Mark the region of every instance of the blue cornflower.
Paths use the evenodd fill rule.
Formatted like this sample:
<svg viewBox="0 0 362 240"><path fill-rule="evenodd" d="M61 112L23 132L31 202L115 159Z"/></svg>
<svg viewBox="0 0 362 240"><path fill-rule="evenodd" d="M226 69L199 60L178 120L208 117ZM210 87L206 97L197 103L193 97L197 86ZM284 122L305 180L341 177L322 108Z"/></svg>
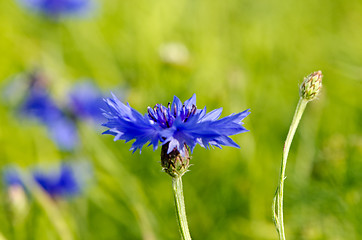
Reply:
<svg viewBox="0 0 362 240"><path fill-rule="evenodd" d="M24 100L20 110L22 114L28 116L32 116L36 118L41 122L45 124L49 123L55 119L62 117L62 113L61 111L50 96L46 89L42 86L35 84L31 84L28 92Z"/></svg>
<svg viewBox="0 0 362 240"><path fill-rule="evenodd" d="M3 171L3 179L4 183L8 188L14 186L20 186L26 190L27 183L23 181L27 181L28 177L35 183L44 190L47 194L53 198L64 197L69 197L79 195L82 191L88 178L91 174L91 170L88 164L86 165L78 163L76 164L72 164L63 162L59 167L53 168L47 170L42 167L37 166L37 167L31 169L21 170L15 167L6 167Z"/></svg>
<svg viewBox="0 0 362 240"><path fill-rule="evenodd" d="M41 123L47 127L50 137L57 145L61 150L73 150L77 146L78 142L78 136L77 129L75 124L57 105L49 94L46 88L42 83L40 77L35 74L32 78L32 83L30 84L28 92L23 101L20 107L20 113L22 116L32 118L37 120Z"/></svg>
<svg viewBox="0 0 362 240"><path fill-rule="evenodd" d="M180 153L182 157L188 157L188 148L193 151L194 147L198 144L207 149L211 146L215 146L221 148L222 144L224 146L240 147L229 136L248 131L242 125L242 120L250 113L248 110L219 119L223 108L216 109L206 114L206 107L202 109L197 109L196 104L196 96L195 94L183 103L175 96L172 103L165 106L158 104L153 108L148 107L148 112L144 116L129 106L129 104L125 105L114 96L105 100L109 108L109 112L104 110L104 115L109 121L102 125L110 129L103 133L115 136L114 140L124 140L127 142L131 140L135 140L132 145L131 150L136 151L137 149L141 150L145 143L149 143L148 146L153 145L153 150L157 149L159 142L163 145L163 149L167 147L167 154Z"/></svg>
<svg viewBox="0 0 362 240"><path fill-rule="evenodd" d="M82 13L88 10L91 6L91 0L18 0L21 4L28 8L42 13L48 16L53 17L57 17L61 15L74 14Z"/></svg>
<svg viewBox="0 0 362 240"><path fill-rule="evenodd" d="M39 184L43 189L45 191L52 197L67 197L77 195L81 192L81 187L76 177L75 173L73 169L70 165L63 163L60 168L55 170L46 172L40 169L35 169L32 173L35 182Z"/></svg>

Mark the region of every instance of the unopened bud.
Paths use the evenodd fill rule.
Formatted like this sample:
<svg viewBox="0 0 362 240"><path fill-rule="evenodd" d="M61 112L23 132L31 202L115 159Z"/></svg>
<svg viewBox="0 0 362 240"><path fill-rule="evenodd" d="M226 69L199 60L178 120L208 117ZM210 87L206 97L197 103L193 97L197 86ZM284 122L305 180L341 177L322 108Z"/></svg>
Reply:
<svg viewBox="0 0 362 240"><path fill-rule="evenodd" d="M163 168L163 170L173 178L180 177L185 173L188 171L189 165L190 155L189 157L189 152L186 146L185 147L185 156L182 156L180 152L176 148L169 153L167 153L169 144L167 143L162 146L161 155L161 164Z"/></svg>
<svg viewBox="0 0 362 240"><path fill-rule="evenodd" d="M318 71L311 74L304 78L304 80L300 87L300 97L301 97L309 101L310 101L314 100L320 91L320 90L322 86L322 78L323 76L321 71Z"/></svg>

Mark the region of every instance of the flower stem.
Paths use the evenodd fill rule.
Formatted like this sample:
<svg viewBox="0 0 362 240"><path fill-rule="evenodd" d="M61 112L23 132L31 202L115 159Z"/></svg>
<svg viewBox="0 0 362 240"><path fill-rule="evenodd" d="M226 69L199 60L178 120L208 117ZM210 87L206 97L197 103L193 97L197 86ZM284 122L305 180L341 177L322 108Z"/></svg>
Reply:
<svg viewBox="0 0 362 240"><path fill-rule="evenodd" d="M24 178L26 179L22 182L26 185L24 186L31 191L34 198L47 215L50 221L53 225L55 229L58 233L60 238L63 240L72 240L74 239L71 232L70 228L64 218L60 210L55 204L55 202L43 191L41 187L40 187L32 180L28 178Z"/></svg>
<svg viewBox="0 0 362 240"><path fill-rule="evenodd" d="M272 209L273 213L273 219L279 236L279 240L285 240L284 224L283 219L283 201L284 181L286 177L285 175L287 160L288 155L291 144L295 133L301 118L308 102L306 99L300 98L291 124L289 130L284 146L282 158L280 175L278 187L277 187L273 201L273 205Z"/></svg>
<svg viewBox="0 0 362 240"><path fill-rule="evenodd" d="M189 231L186 215L184 200L182 182L182 177L180 176L178 177L173 177L172 180L172 184L174 195L176 211L179 227L180 232L182 237L182 240L191 240L191 237Z"/></svg>
<svg viewBox="0 0 362 240"><path fill-rule="evenodd" d="M73 240L73 237L69 227L63 216L60 211L55 204L41 189L37 188L33 188L32 191L33 191L33 195L48 216L49 219L62 240Z"/></svg>

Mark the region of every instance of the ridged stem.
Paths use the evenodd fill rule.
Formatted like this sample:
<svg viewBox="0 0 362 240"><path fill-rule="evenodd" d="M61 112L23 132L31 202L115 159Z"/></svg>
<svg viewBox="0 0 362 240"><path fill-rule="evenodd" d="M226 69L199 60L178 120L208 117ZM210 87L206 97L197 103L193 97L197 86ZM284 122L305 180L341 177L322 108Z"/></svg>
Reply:
<svg viewBox="0 0 362 240"><path fill-rule="evenodd" d="M300 98L291 124L289 130L284 146L281 165L280 175L279 179L279 183L275 193L272 210L273 210L273 219L279 236L279 240L286 240L284 229L283 212L283 200L284 184L286 167L289 150L298 125L308 102L306 99Z"/></svg>
<svg viewBox="0 0 362 240"><path fill-rule="evenodd" d="M180 177L173 177L172 180L172 184L175 202L176 212L179 228L182 238L182 240L191 240L191 237L189 231L186 214L184 199L183 193L182 178Z"/></svg>

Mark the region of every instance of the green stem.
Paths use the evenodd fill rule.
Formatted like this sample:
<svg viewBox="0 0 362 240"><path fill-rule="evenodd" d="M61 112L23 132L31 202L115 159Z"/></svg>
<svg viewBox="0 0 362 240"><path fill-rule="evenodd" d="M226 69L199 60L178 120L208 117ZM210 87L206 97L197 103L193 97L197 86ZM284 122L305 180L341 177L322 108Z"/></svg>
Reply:
<svg viewBox="0 0 362 240"><path fill-rule="evenodd" d="M274 222L276 226L280 240L285 240L284 224L283 219L283 200L284 184L286 167L289 150L295 133L301 118L308 102L306 99L300 98L291 124L289 130L284 146L281 167L279 182L274 198L273 203L273 216Z"/></svg>
<svg viewBox="0 0 362 240"><path fill-rule="evenodd" d="M57 232L58 232L59 236L62 240L71 240L74 238L73 237L68 225L65 220L60 211L54 203L42 190L38 189L33 189L33 195L40 205L45 211Z"/></svg>
<svg viewBox="0 0 362 240"><path fill-rule="evenodd" d="M63 240L73 240L73 237L69 227L60 211L53 200L32 180L28 178L24 181L24 183L26 188L28 188L32 193L32 195L39 205L44 211L47 215L50 221L53 225L55 229L58 233L60 238Z"/></svg>
<svg viewBox="0 0 362 240"><path fill-rule="evenodd" d="M186 215L184 200L182 182L182 178L180 177L174 177L176 178L172 178L172 184L174 195L176 210L177 217L180 231L183 240L191 240L191 237L189 231Z"/></svg>

